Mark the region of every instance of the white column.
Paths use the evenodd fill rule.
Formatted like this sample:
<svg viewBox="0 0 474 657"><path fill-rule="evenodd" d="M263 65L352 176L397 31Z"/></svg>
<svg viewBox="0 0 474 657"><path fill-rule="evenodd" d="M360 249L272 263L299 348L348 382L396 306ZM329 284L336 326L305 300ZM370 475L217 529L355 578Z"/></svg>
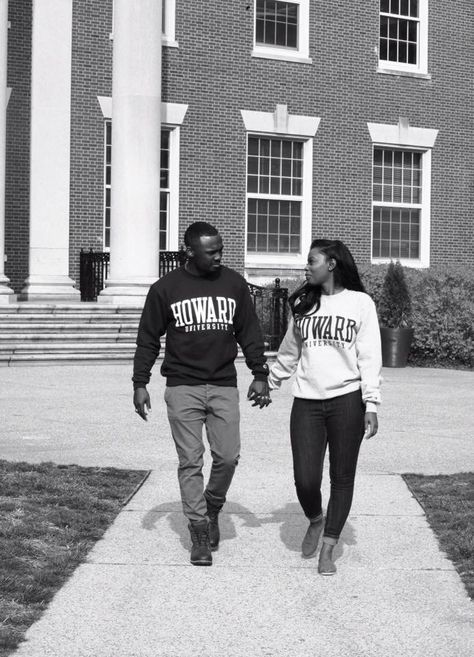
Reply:
<svg viewBox="0 0 474 657"><path fill-rule="evenodd" d="M160 136L161 74L161 27L162 5L161 0L115 0L113 44L112 125L112 154L110 275L98 300L108 302L141 305L151 283L158 279L159 239Z"/></svg>
<svg viewBox="0 0 474 657"><path fill-rule="evenodd" d="M5 261L5 184L6 128L7 88L7 54L8 32L8 0L0 0L0 305L4 305L16 300L16 296L8 285L9 280L5 275L4 263Z"/></svg>
<svg viewBox="0 0 474 657"><path fill-rule="evenodd" d="M21 295L22 299L38 301L78 301L81 293L73 287L74 283L69 277L69 204L70 172L71 70L72 22L72 0L33 0L31 99L30 208L30 235L29 274Z"/></svg>

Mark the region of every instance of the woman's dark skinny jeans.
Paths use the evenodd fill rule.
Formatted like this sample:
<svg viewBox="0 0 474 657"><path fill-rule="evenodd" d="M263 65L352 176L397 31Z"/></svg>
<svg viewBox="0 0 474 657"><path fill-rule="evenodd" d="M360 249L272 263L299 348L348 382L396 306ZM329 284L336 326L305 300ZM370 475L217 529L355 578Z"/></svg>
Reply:
<svg viewBox="0 0 474 657"><path fill-rule="evenodd" d="M364 431L364 420L365 408L359 390L342 396L321 400L294 398L290 421L290 429L296 490L299 501L308 520L314 519L322 514L321 486L326 446L329 445L330 479L331 485L324 532L324 536L337 540L348 517L352 501L358 455Z"/></svg>

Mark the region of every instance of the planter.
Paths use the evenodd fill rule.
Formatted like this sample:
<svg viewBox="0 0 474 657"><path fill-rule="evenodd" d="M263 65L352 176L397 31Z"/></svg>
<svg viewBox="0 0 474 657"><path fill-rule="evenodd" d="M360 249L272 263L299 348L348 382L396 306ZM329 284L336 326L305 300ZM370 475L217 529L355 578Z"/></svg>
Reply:
<svg viewBox="0 0 474 657"><path fill-rule="evenodd" d="M384 367L406 367L407 361L414 333L414 328L381 328L382 354L382 362Z"/></svg>

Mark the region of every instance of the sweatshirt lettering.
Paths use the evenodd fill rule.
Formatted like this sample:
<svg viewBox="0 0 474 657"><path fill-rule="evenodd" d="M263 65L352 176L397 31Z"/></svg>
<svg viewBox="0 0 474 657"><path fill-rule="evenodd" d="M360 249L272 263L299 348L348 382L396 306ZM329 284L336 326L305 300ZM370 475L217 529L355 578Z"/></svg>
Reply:
<svg viewBox="0 0 474 657"><path fill-rule="evenodd" d="M235 299L226 297L208 297L196 297L176 302L170 305L175 320L175 324L177 328L194 326L211 325L221 329L221 325L232 325L236 307L236 303Z"/></svg>
<svg viewBox="0 0 474 657"><path fill-rule="evenodd" d="M338 315L334 317L330 315L316 315L312 316L304 316L295 320L304 342L315 344L314 341L322 341L319 346L328 345L335 342L340 343L351 343L355 337L356 329L356 321L350 318L344 317Z"/></svg>

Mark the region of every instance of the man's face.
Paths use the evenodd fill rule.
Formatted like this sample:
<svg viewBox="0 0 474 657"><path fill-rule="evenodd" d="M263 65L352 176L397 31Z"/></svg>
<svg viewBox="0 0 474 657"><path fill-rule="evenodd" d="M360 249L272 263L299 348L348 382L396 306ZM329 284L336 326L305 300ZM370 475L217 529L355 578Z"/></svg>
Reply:
<svg viewBox="0 0 474 657"><path fill-rule="evenodd" d="M191 260L199 274L206 274L220 270L223 248L222 237L218 234L213 236L203 236L188 250Z"/></svg>

